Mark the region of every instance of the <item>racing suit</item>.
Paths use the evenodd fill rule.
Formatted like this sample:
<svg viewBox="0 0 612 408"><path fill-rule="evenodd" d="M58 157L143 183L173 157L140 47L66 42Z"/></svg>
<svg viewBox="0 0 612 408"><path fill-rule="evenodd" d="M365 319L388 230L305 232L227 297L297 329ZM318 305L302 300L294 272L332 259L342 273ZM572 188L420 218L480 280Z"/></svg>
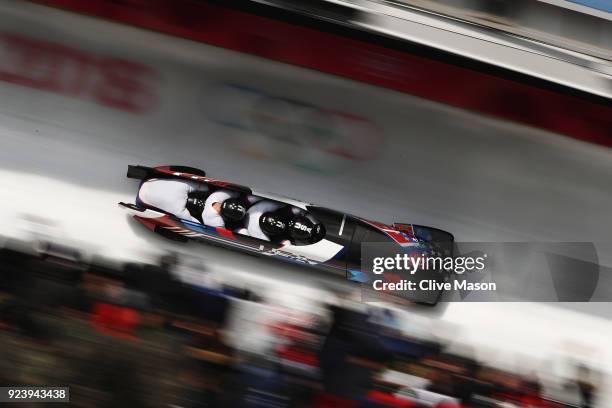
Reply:
<svg viewBox="0 0 612 408"><path fill-rule="evenodd" d="M213 206L214 203L222 203L226 200L230 198L235 198L239 196L239 193L235 191L225 190L219 190L214 192L206 199L204 209L202 214L203 222L205 225L213 227L225 227L225 222L221 216Z"/></svg>
<svg viewBox="0 0 612 408"><path fill-rule="evenodd" d="M151 179L144 182L139 189L138 196L139 200L148 205L170 213L180 218L199 223L197 219L192 216L186 208L188 194L196 191L203 192L208 192L208 186L202 183L186 180L160 179Z"/></svg>
<svg viewBox="0 0 612 408"><path fill-rule="evenodd" d="M263 240L270 241L270 239L262 230L260 226L259 221L262 215L267 212L272 212L286 205L284 204L267 200L262 200L253 205L248 209L245 220L245 224L246 230L242 229L237 231L239 233Z"/></svg>

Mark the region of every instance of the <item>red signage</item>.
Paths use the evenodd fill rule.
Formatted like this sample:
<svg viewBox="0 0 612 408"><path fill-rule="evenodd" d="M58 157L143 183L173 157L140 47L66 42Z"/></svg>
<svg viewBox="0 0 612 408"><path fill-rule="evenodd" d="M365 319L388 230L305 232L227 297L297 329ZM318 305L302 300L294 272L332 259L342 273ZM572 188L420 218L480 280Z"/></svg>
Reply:
<svg viewBox="0 0 612 408"><path fill-rule="evenodd" d="M584 140L612 146L612 104L603 98L588 98L569 92L559 91L456 65L449 62L413 54L373 43L249 13L200 1L178 0L157 0L153 2L129 1L114 2L102 0L39 0L38 2L150 29L280 61L310 68L397 90L463 108L538 127Z"/></svg>
<svg viewBox="0 0 612 408"><path fill-rule="evenodd" d="M156 73L150 68L144 65L118 58L97 55L90 52L46 41L9 33L0 33L0 48L3 57L0 62L0 80L37 89L83 99L91 100L101 105L129 112L138 113L148 111L156 105L157 97L153 89Z"/></svg>

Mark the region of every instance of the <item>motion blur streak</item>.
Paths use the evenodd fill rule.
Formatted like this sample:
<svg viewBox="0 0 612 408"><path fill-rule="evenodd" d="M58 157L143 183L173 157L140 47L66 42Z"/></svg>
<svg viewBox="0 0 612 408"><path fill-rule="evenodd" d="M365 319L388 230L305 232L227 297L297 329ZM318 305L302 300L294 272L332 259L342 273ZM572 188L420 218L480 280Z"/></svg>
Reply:
<svg viewBox="0 0 612 408"><path fill-rule="evenodd" d="M0 49L2 69L20 77L0 82L0 233L11 241L50 242L58 248L7 250L0 266L37 283L3 280L0 294L2 349L10 350L1 375L2 384L74 384L75 406L160 406L160 402L190 407L190 400L235 397L234 406L254 405L280 406L310 400L319 406L339 406L356 395L379 402L400 390L421 402L483 387L479 392L493 399L533 398L539 394L577 404L581 393L598 395L597 407L611 407L610 305L453 304L441 310L370 310L376 323L365 323L364 305L356 305L329 289L351 291L354 287L325 276L203 245L178 246L155 237L129 221L115 203L132 200L137 185L124 178L129 163L190 165L204 169L212 176L289 195L388 222L416 222L452 230L461 241L564 241L609 242L611 229L612 150L547 132L475 114L376 87L209 46L26 3L5 2L0 5L0 31L23 41ZM211 112L224 84L230 83L332 112L344 112L373 124L367 139L379 138L382 150L349 160L326 149L297 150L294 126L313 110L295 110L296 119L278 122L256 98L233 118L250 124L248 136L241 127L213 122ZM258 149L283 147L269 155L250 154L225 139L257 138ZM181 253L178 265L166 262L159 268L149 266L170 249ZM347 145L351 134L316 129L303 137L338 137ZM21 44L44 47L24 72L19 59L33 57ZM612 247L597 247L601 265L612 265ZM209 290L194 290L168 277L164 270ZM57 278L47 261L73 271ZM96 264L93 254L112 258L114 266ZM279 360L288 376L292 382L279 380ZM82 65L67 53L96 61ZM64 248L79 248L80 260ZM488 368L465 361L467 355ZM204 258L185 265L196 254Z"/></svg>
<svg viewBox="0 0 612 408"><path fill-rule="evenodd" d="M7 357L0 361L0 383L5 384L40 385L59 384L71 386L71 402L76 406L194 406L335 407L339 406L460 407L528 406L558 408L576 406L569 402L600 397L604 373L597 366L598 349L586 347L583 341L573 339L574 332L555 330L561 341L558 353L545 356L534 351L545 336L535 329L540 321L552 315L534 314L534 309L519 303L515 311L497 310L508 322L520 318L532 337L510 344L516 357L510 366L491 343L502 344L519 333L503 331L485 343L475 337L457 337L457 323L462 324L465 316L450 316L455 325L442 320L433 325L412 319L408 326L397 310L378 307L367 308L343 296L330 296L321 291L299 291L287 296L287 285L245 285L225 275L214 277L198 257L163 255L157 264L121 263L98 257L84 262L80 252L64 244L40 239L35 247L11 240L0 251L0 341ZM480 321L479 329L488 334L490 330L481 307L468 310L471 319ZM601 329L601 323L588 327L583 316L571 316L574 329ZM29 219L39 229L43 227L40 219ZM529 313L531 321L519 313Z"/></svg>
<svg viewBox="0 0 612 408"><path fill-rule="evenodd" d="M92 0L86 3L70 0L46 0L48 4L182 37L374 84L464 108L610 146L612 142L608 131L612 109L610 102L612 81L609 62L590 58L584 61L571 52L559 52L558 48L521 40L515 36L484 35L469 24L467 29L452 19L429 18L418 13L410 13L408 18L395 18L396 8L365 0L359 2L370 5L371 13L355 13L352 2L345 2L339 17L324 15L305 24L289 24L267 16L292 5L280 1L277 6L258 5L257 12L249 13L234 9L231 5L237 3L248 9L259 3L277 3L240 1L231 2L230 7L222 7L213 0L197 2L160 0L153 8L141 8L138 3ZM342 26L352 26L347 35L337 35L337 29L317 30L309 26L319 20L331 20ZM360 41L354 38L370 31L378 32L378 38ZM380 40L388 37L405 40L381 46ZM501 76L491 74L491 70L503 72ZM406 40L417 43L409 47ZM511 79L522 78L520 83ZM423 44L434 47L424 49Z"/></svg>

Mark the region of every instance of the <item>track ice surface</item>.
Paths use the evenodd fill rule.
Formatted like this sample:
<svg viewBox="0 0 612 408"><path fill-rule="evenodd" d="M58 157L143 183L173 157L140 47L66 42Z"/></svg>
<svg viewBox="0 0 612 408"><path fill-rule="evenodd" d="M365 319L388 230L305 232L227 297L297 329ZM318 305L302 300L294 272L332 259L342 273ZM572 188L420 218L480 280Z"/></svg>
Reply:
<svg viewBox="0 0 612 408"><path fill-rule="evenodd" d="M117 201L133 201L138 182L124 178L127 164L181 164L204 168L210 176L296 197L384 222L413 222L453 231L458 241L584 241L604 243L598 247L601 264L612 265L610 246L612 226L612 151L608 149L530 128L475 115L406 95L207 46L113 25L113 34L127 39L122 46L129 47L145 38L163 39L168 49L181 49L184 55L170 55L184 65L197 50L199 73L210 81L246 78L250 85L325 106L339 107L377 121L385 136L384 152L378 159L356 164L337 173L313 174L285 164L242 156L223 142L223 129L205 120L192 127L178 121L156 127L94 105L11 84L0 83L0 176L2 236L28 237L30 226L24 219L29 213L50 221L56 234L93 252L124 259L150 261L168 247L204 255L210 268L220 273L258 276L260 288L281 283L316 297L321 283L337 285L338 280L307 270L193 243L180 247L152 235L132 222L117 206ZM594 331L601 327L597 318L543 305L473 304L451 304L441 318L463 329L465 344L496 345L530 355L555 343L543 331L540 342L507 343L532 320L524 320L524 313L533 317L533 328L546 319L547 330L562 338L573 338L582 330ZM75 30L100 23L97 34L110 36L105 23L87 19L86 24L54 10ZM583 305L570 307L610 317L608 305ZM175 99L176 110L189 109L194 100ZM597 350L610 335L606 330L592 340ZM152 52L143 45L138 49L149 59ZM550 315L565 316L555 323ZM494 321L503 313L505 324ZM190 76L180 85L188 89ZM486 331L487 340L477 338Z"/></svg>

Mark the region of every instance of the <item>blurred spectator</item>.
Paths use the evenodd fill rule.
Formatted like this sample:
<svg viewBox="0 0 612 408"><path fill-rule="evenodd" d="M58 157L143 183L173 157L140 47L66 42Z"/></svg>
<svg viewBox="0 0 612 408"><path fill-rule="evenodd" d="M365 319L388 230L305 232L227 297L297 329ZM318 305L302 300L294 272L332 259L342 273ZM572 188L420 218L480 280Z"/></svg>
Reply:
<svg viewBox="0 0 612 408"><path fill-rule="evenodd" d="M528 377L493 368L475 360L444 351L444 345L415 339L401 332L391 312L369 313L349 302L328 307L328 314L294 313L278 306L251 302L262 298L251 289L237 289L216 281L214 287L196 286L174 279L173 270L179 262L175 254L161 259L159 265L119 265L97 257L86 265L72 249L46 243L36 252L4 247L0 251L0 344L5 356L0 362L0 382L7 384L40 385L70 385L72 405L88 407L155 407L160 406L203 407L433 407L437 408L494 407L509 404L516 406L563 407L542 397L542 388L535 373ZM578 368L574 384L582 399L582 407L593 408L597 389L592 371L584 365ZM253 343L269 342L269 346L255 347ZM234 322L235 327L226 325L230 314ZM241 319L233 314L240 310Z"/></svg>
<svg viewBox="0 0 612 408"><path fill-rule="evenodd" d="M591 371L586 365L580 365L577 371L577 375L576 384L578 387L581 399L581 408L592 408L594 401L595 387Z"/></svg>

